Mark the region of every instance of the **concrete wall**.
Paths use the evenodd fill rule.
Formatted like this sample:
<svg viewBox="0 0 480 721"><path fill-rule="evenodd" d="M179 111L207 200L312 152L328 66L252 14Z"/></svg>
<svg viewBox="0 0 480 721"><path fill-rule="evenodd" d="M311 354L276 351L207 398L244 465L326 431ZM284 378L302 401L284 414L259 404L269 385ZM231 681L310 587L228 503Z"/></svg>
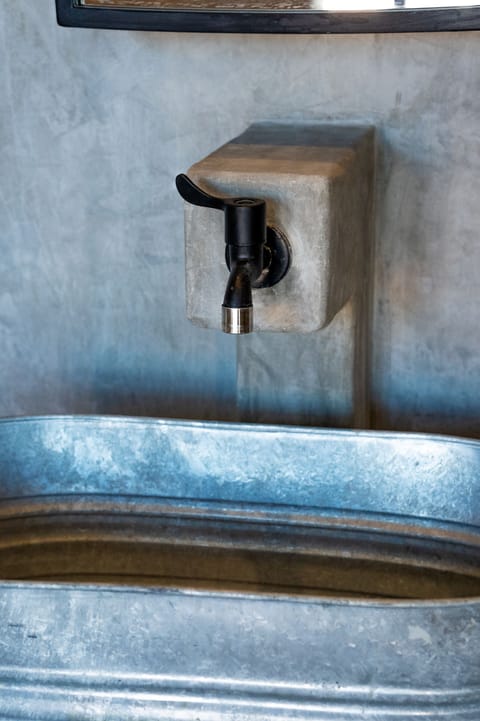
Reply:
<svg viewBox="0 0 480 721"><path fill-rule="evenodd" d="M232 338L191 326L184 318L183 208L172 183L175 175L256 121L289 119L371 123L378 127L377 238L372 339L372 422L374 427L447 432L480 436L480 334L478 328L480 271L480 33L315 37L226 36L69 30L56 27L53 0L2 0L0 7L0 239L1 243L0 324L0 415L51 413L122 413L328 424L336 420L321 413L327 393L318 370L318 356L329 351L320 334Z"/></svg>

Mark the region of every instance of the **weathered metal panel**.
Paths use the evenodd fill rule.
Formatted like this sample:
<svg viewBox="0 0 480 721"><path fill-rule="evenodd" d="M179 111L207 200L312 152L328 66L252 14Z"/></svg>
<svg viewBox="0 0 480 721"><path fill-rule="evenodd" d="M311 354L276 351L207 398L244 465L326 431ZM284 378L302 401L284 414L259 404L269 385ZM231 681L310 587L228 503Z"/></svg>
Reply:
<svg viewBox="0 0 480 721"><path fill-rule="evenodd" d="M0 421L0 576L0 718L21 720L112 719L126 721L144 719L316 719L320 721L375 720L478 721L480 714L480 442L441 437L116 418L56 418ZM156 552L176 553L180 547L190 549L194 562L191 577L143 580L122 573L148 543ZM317 559L320 579L326 557L360 565L351 593L313 588L290 587L287 581L304 562ZM231 575L247 566L257 570L256 585L232 586L232 578L217 577L213 586L199 584L194 565L207 557L213 547L232 554ZM110 563L107 546L114 539L124 563L106 583L85 582L71 570L76 548L84 563ZM269 585L261 553L269 553L273 570L280 554L287 558L282 586ZM9 557L21 551L33 561L23 581L7 570ZM371 561L385 562L399 582L387 598L377 592L392 580L371 572ZM66 584L45 580L56 561L70 576ZM450 598L447 584L462 573L472 586L464 596L455 579ZM96 542L94 561L83 551L86 541ZM374 589L357 591L362 572ZM409 571L417 573L412 586L407 584ZM49 549L47 566L41 549Z"/></svg>

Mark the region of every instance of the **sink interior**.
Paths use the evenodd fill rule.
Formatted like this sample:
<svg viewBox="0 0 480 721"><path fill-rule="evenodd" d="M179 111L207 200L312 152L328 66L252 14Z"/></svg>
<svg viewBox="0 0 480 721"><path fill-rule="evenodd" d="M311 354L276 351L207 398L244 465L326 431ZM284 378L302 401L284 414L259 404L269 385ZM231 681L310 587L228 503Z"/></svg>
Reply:
<svg viewBox="0 0 480 721"><path fill-rule="evenodd" d="M373 519L315 518L292 512L262 513L259 508L223 509L174 504L166 507L159 503L130 500L126 503L71 497L67 498L4 504L0 514L0 579L11 580L205 589L217 591L381 599L442 599L480 596L480 540L477 533L430 527L426 524L406 525L394 520L387 523Z"/></svg>
<svg viewBox="0 0 480 721"><path fill-rule="evenodd" d="M231 592L369 599L431 599L480 598L480 446L478 442L436 437L359 432L99 417L7 420L0 423L0 580L200 589Z"/></svg>

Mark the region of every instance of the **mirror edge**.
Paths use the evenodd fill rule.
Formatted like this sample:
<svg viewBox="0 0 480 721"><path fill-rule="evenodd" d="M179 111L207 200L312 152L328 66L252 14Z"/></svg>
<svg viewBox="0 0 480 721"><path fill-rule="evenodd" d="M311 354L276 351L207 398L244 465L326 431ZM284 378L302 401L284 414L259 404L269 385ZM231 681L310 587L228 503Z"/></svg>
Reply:
<svg viewBox="0 0 480 721"><path fill-rule="evenodd" d="M184 10L137 10L113 8L89 8L79 5L76 0L56 0L57 21L60 26L105 29L115 29L149 31L289 34L344 34L422 32L480 30L480 5L415 10L409 9L366 12L285 11L281 12L272 11Z"/></svg>

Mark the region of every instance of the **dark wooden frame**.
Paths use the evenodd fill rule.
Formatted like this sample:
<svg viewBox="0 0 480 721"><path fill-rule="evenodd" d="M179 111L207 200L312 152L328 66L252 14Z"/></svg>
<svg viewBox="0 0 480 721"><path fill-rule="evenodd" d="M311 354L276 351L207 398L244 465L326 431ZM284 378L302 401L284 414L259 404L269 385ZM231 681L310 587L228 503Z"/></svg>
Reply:
<svg viewBox="0 0 480 721"><path fill-rule="evenodd" d="M58 23L63 26L112 29L166 31L244 33L274 33L323 34L419 32L473 30L480 30L480 6L415 10L397 9L383 11L338 13L321 11L254 11L170 10L145 10L105 8L88 8L78 4L77 0L56 0L57 16Z"/></svg>

